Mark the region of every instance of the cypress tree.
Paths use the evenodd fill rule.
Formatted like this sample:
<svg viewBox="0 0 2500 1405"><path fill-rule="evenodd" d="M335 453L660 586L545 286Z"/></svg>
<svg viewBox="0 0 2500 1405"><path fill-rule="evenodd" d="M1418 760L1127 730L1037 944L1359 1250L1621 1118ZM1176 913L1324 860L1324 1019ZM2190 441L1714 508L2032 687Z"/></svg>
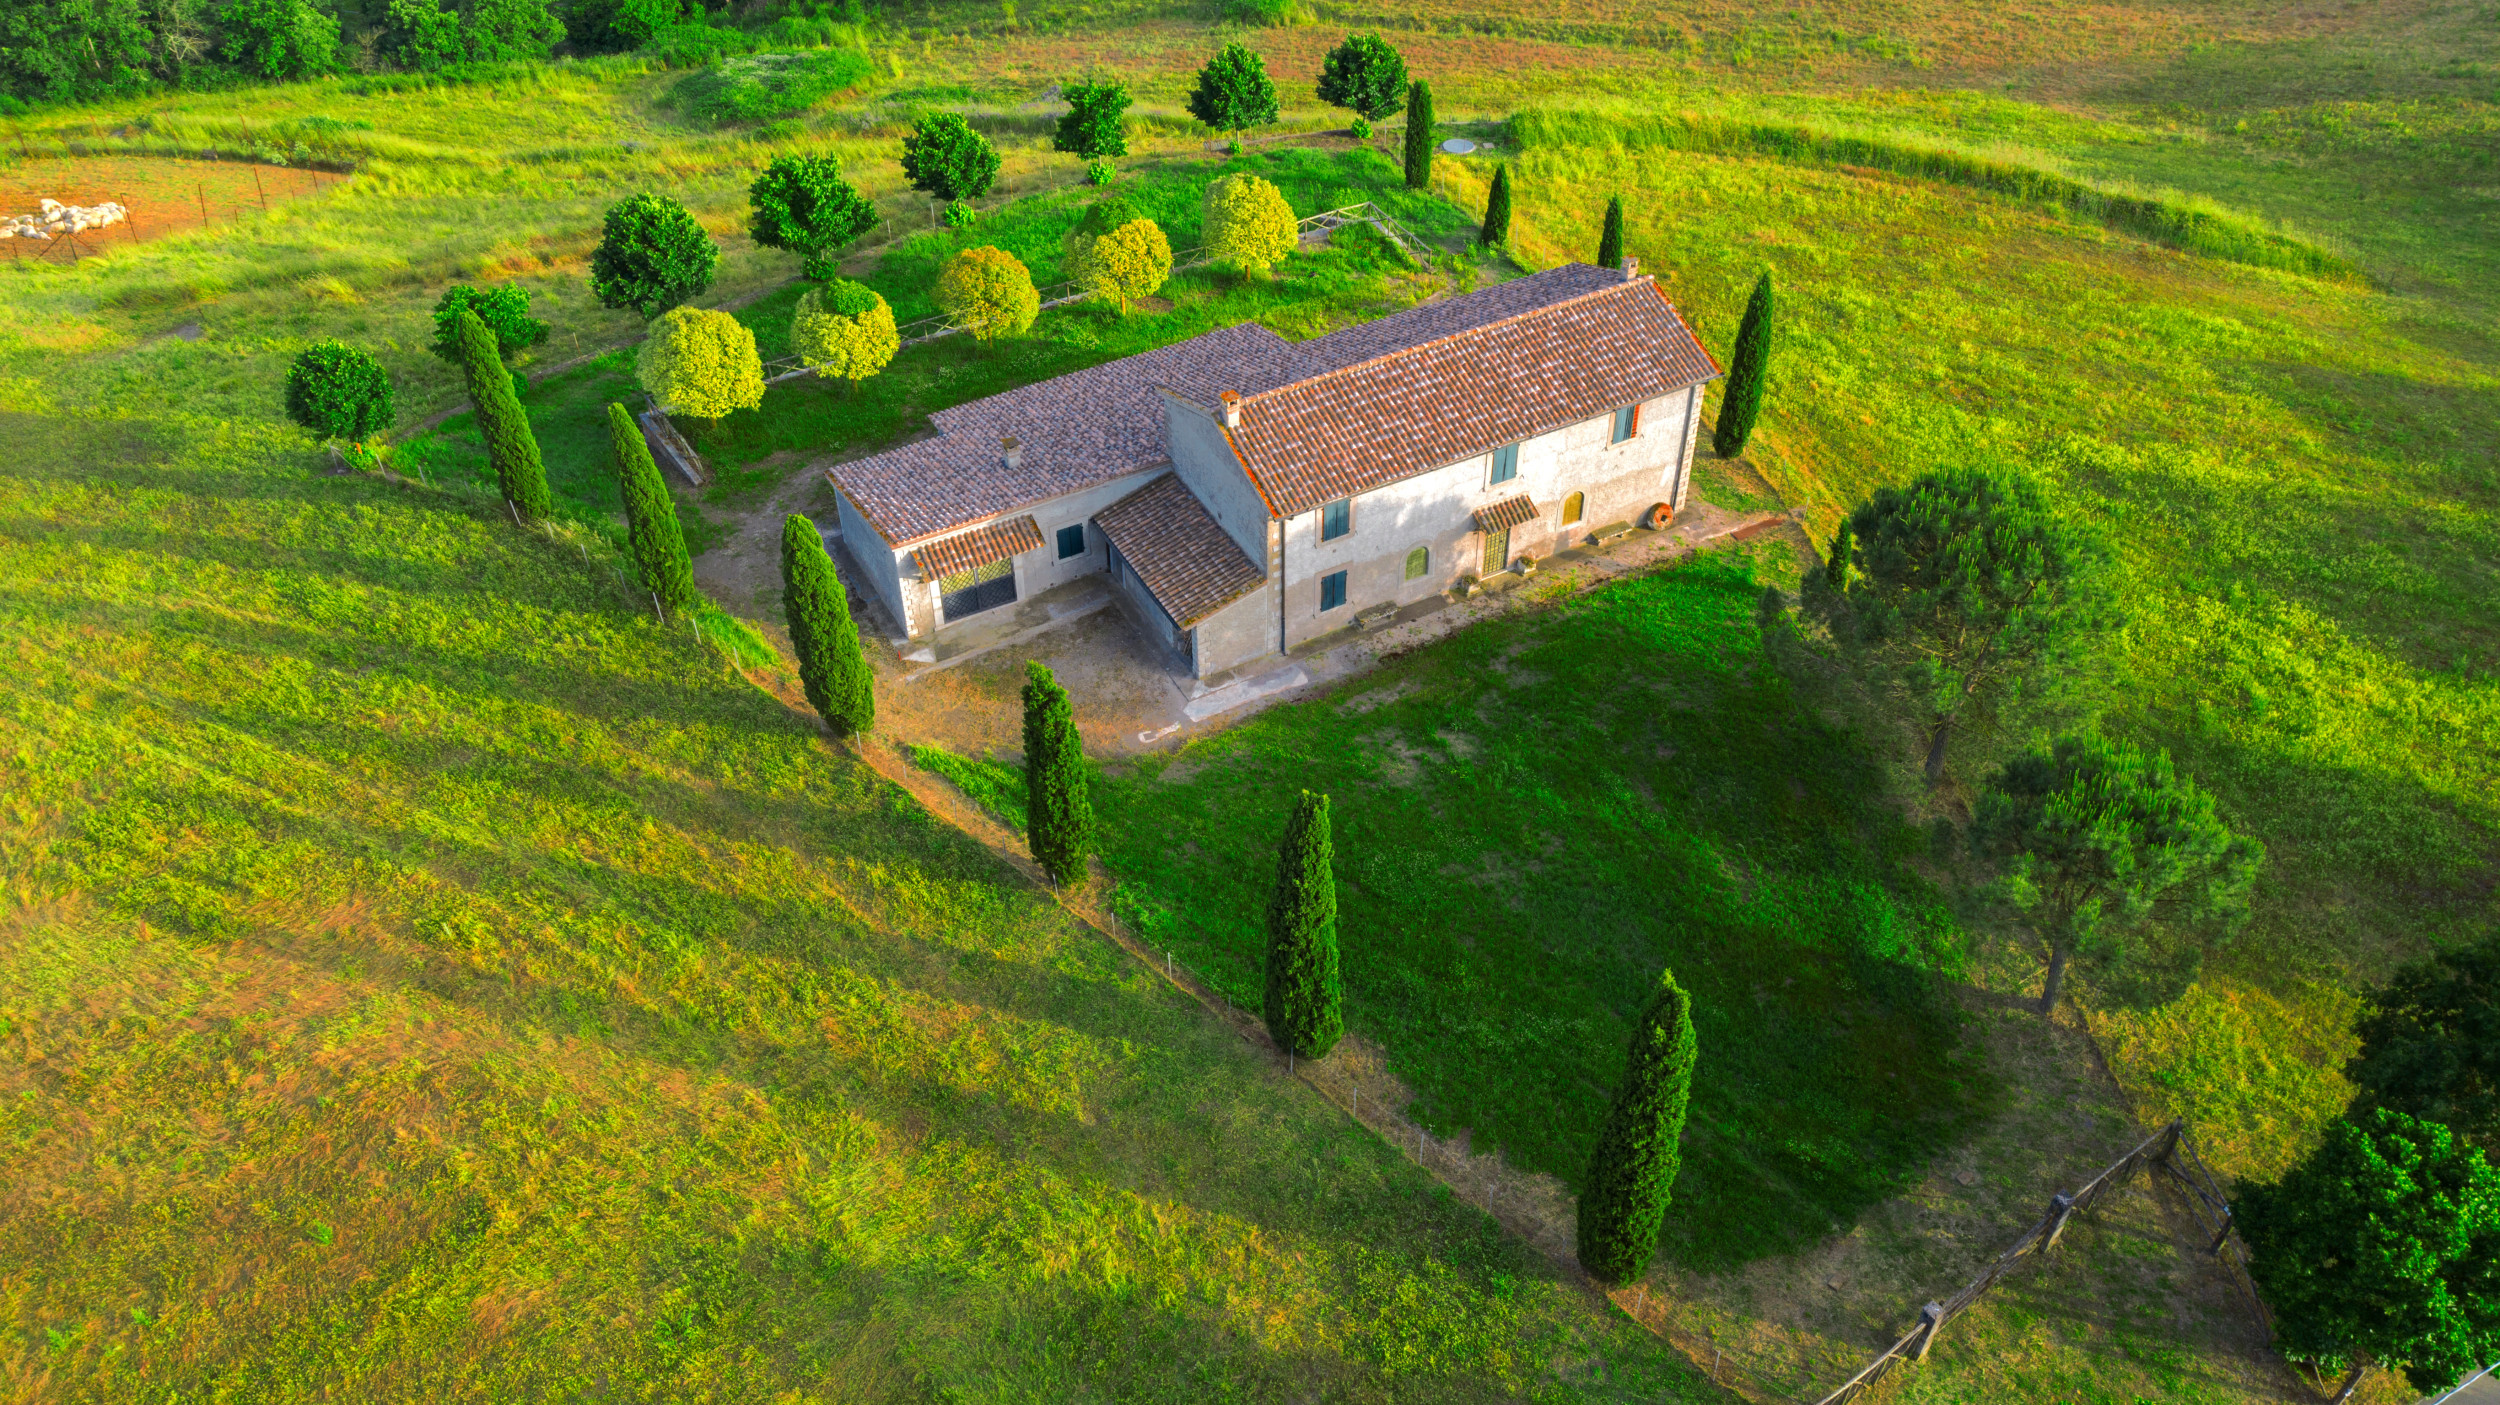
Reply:
<svg viewBox="0 0 2500 1405"><path fill-rule="evenodd" d="M1697 1052L1689 998L1668 971L1662 972L1655 996L1632 1034L1623 1081L1618 1088L1589 1169L1577 1214L1577 1251L1583 1267L1600 1280L1619 1285L1642 1277L1654 1252L1680 1163L1679 1139L1683 1129Z"/></svg>
<svg viewBox="0 0 2500 1405"><path fill-rule="evenodd" d="M1498 167L1489 192L1479 243L1488 247L1499 247L1507 244L1511 215L1512 197L1506 163Z"/></svg>
<svg viewBox="0 0 2500 1405"><path fill-rule="evenodd" d="M1433 150L1433 107L1428 83L1420 79L1412 82L1409 88L1404 143L1404 172L1406 185L1412 189L1420 190L1428 188Z"/></svg>
<svg viewBox="0 0 2500 1405"><path fill-rule="evenodd" d="M463 309L457 322L468 392L503 496L525 519L542 520L552 515L553 507L539 448L525 413L514 392L513 377L501 362L497 337L472 310Z"/></svg>
<svg viewBox="0 0 2500 1405"><path fill-rule="evenodd" d="M1714 432L1714 448L1722 459L1741 455L1757 420L1763 398L1774 309L1774 299L1771 275L1766 271L1757 280L1744 315L1728 374L1727 385Z"/></svg>
<svg viewBox="0 0 2500 1405"><path fill-rule="evenodd" d="M1055 883L1066 884L1083 873L1083 860L1090 846L1093 821L1081 749L1070 700L1049 669L1038 662L1028 661L1023 697L1027 787L1027 836L1032 858Z"/></svg>
<svg viewBox="0 0 2500 1405"><path fill-rule="evenodd" d="M1286 830L1279 857L1277 878L1267 915L1264 1013L1267 1026L1277 1045L1303 1058L1323 1058L1343 1034L1336 925L1337 903L1332 867L1332 844L1328 796L1303 792Z"/></svg>
<svg viewBox="0 0 2500 1405"><path fill-rule="evenodd" d="M1604 217L1596 263L1600 268L1615 269L1620 267L1624 256L1623 243L1623 211L1621 197L1617 195L1610 198Z"/></svg>
<svg viewBox="0 0 2500 1405"><path fill-rule="evenodd" d="M867 665L839 577L812 521L800 514L787 515L782 536L782 565L786 615L806 696L836 735L852 735L868 730L874 723L873 677Z"/></svg>
<svg viewBox="0 0 2500 1405"><path fill-rule="evenodd" d="M1845 518L1840 524L1830 545L1824 570L1826 584L1835 592L1845 591L1847 585L1854 540L1853 530L1850 521Z"/></svg>
<svg viewBox="0 0 2500 1405"><path fill-rule="evenodd" d="M613 450L629 525L630 546L641 582L665 612L683 612L692 606L695 593L687 551L671 497L652 458L640 426L622 405L612 402L608 408Z"/></svg>

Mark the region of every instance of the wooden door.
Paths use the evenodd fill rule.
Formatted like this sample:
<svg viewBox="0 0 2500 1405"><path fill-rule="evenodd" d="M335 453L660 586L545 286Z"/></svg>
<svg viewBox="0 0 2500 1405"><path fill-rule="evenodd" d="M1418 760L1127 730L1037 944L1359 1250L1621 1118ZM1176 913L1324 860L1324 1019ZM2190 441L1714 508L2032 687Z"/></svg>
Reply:
<svg viewBox="0 0 2500 1405"><path fill-rule="evenodd" d="M1484 550L1482 574L1488 577L1508 569L1508 548L1510 533L1508 529L1497 530L1484 533Z"/></svg>

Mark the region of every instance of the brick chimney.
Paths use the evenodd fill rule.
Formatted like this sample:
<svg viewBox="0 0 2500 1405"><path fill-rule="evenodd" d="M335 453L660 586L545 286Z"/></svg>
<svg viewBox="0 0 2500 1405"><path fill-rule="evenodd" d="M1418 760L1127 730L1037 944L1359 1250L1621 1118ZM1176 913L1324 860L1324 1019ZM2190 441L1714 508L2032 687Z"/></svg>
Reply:
<svg viewBox="0 0 2500 1405"><path fill-rule="evenodd" d="M1622 265L1624 280L1628 282L1636 280L1639 274L1639 261L1637 257L1625 256Z"/></svg>
<svg viewBox="0 0 2500 1405"><path fill-rule="evenodd" d="M1005 437L1002 442L1002 456L1004 467L1012 472L1020 467L1020 443L1015 437Z"/></svg>
<svg viewBox="0 0 2500 1405"><path fill-rule="evenodd" d="M1235 391L1223 391L1220 396L1222 422L1227 428L1238 427L1240 423L1241 407L1241 396Z"/></svg>

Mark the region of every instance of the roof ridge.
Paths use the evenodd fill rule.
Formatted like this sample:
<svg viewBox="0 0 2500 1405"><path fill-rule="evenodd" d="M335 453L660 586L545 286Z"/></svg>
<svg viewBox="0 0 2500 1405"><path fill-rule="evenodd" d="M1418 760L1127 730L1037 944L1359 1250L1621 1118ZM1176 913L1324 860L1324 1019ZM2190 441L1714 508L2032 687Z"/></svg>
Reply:
<svg viewBox="0 0 2500 1405"><path fill-rule="evenodd" d="M1424 342L1418 343L1334 368L1316 375L1240 397L1244 407L1256 401L1320 383L1334 376L1372 367L1395 358L1456 342L1464 338L1556 311L1642 284L1656 285L1654 277L1644 275L1622 282L1610 284Z"/></svg>

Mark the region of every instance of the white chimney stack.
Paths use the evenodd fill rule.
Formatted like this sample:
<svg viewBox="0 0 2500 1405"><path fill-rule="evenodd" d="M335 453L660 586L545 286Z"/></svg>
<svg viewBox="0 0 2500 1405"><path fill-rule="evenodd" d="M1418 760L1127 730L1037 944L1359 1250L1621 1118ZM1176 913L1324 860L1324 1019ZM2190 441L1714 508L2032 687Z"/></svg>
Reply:
<svg viewBox="0 0 2500 1405"><path fill-rule="evenodd" d="M1005 468L1011 471L1016 470L1020 467L1020 443L1015 437L1007 437L1002 440L1003 460Z"/></svg>
<svg viewBox="0 0 2500 1405"><path fill-rule="evenodd" d="M1241 405L1241 396L1235 391L1223 391L1220 396L1222 421L1227 428L1238 427L1240 423Z"/></svg>
<svg viewBox="0 0 2500 1405"><path fill-rule="evenodd" d="M1627 282L1633 281L1638 277L1639 269L1639 261L1637 257L1626 256L1622 263L1624 279Z"/></svg>

